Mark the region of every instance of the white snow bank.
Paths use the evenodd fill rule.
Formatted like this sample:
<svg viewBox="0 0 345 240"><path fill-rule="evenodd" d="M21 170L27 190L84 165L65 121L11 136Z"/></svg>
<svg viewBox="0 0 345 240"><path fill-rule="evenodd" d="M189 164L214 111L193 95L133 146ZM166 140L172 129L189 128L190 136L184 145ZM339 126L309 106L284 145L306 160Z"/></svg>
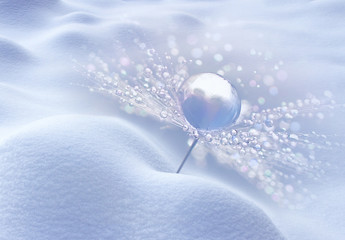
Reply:
<svg viewBox="0 0 345 240"><path fill-rule="evenodd" d="M104 117L65 116L45 119L26 126L0 143L0 239L84 239L187 239L237 239L270 239L275 240L283 238L275 227L263 212L251 204L235 195L225 186L193 177L172 173L176 166L172 165L167 157L137 129L122 120Z"/></svg>

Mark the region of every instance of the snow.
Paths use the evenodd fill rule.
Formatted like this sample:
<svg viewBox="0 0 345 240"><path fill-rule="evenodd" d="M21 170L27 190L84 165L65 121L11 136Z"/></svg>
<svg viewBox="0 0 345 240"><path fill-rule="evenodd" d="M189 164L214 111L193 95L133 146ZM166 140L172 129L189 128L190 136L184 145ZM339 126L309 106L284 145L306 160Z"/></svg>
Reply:
<svg viewBox="0 0 345 240"><path fill-rule="evenodd" d="M278 209L250 185L221 179L216 180L198 170L191 162L186 163L183 174L174 174L186 147L186 138L182 130L159 131L161 124L151 119L145 120L125 115L119 109L117 101L90 92L82 86L86 78L74 69L72 59L85 62L91 52L110 52L114 43L124 46L130 53L133 49L132 39L137 38L151 46L166 51L167 39L173 34L178 38L182 54L189 55L196 45L185 43L188 37L203 36L211 46L227 39L235 50L229 53L244 69L254 61L248 56L251 49L267 52L284 61L289 77L276 100L295 100L308 91L322 94L329 89L339 102L345 103L344 90L344 4L342 0L288 1L259 0L255 1L154 1L36 0L18 1L2 0L0 4L0 239L189 239L290 239L303 240L342 239L345 234L345 198L343 153L328 152L320 159L329 167L327 175L319 184L310 186L318 197L303 210ZM322 132L344 134L344 113L334 111L334 117L326 122L310 123L310 127L315 127ZM202 68L205 73L214 69L206 60ZM211 172L215 176L221 172Z"/></svg>
<svg viewBox="0 0 345 240"><path fill-rule="evenodd" d="M174 174L171 160L147 138L147 134L122 120L106 117L68 115L44 119L27 125L2 141L0 148L1 157L0 168L0 206L1 224L0 239L217 239L284 239L267 216L251 203L238 197L222 184L191 176Z"/></svg>

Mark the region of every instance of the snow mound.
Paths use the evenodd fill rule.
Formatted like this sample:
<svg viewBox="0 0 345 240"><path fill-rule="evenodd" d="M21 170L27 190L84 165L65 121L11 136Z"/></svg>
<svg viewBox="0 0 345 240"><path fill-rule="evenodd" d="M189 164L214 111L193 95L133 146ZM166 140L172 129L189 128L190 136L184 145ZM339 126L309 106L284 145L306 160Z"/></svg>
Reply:
<svg viewBox="0 0 345 240"><path fill-rule="evenodd" d="M21 64L30 62L33 58L26 49L25 49L19 45L10 40L3 38L0 37L0 60L2 64Z"/></svg>
<svg viewBox="0 0 345 240"><path fill-rule="evenodd" d="M63 16L58 18L58 20L62 23L72 24L74 23L85 24L89 24L89 25L98 23L100 20L99 18L94 16L94 15L86 13L87 12L71 12L73 13L69 13Z"/></svg>
<svg viewBox="0 0 345 240"><path fill-rule="evenodd" d="M106 117L93 117L73 115L47 118L28 125L0 142L0 239L167 239L217 239L221 240L232 239L284 239L265 214L256 207L235 195L226 187L220 184L194 177L173 173L177 162L164 156L162 150L140 131L122 120Z"/></svg>

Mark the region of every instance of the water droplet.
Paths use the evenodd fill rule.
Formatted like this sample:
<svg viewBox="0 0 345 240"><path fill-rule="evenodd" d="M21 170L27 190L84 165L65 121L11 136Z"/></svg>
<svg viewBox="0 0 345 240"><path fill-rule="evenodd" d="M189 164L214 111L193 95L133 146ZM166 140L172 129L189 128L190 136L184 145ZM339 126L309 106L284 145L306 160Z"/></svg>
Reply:
<svg viewBox="0 0 345 240"><path fill-rule="evenodd" d="M163 75L164 78L167 78L171 75L167 72L164 72Z"/></svg>
<svg viewBox="0 0 345 240"><path fill-rule="evenodd" d="M193 133L193 137L195 138L199 138L199 134L197 130L194 130Z"/></svg>
<svg viewBox="0 0 345 240"><path fill-rule="evenodd" d="M285 116L286 119L293 119L293 117L290 113L286 113Z"/></svg>
<svg viewBox="0 0 345 240"><path fill-rule="evenodd" d="M150 56L150 57L154 56L155 52L155 49L148 49L147 52L148 56Z"/></svg>
<svg viewBox="0 0 345 240"><path fill-rule="evenodd" d="M288 193L292 193L294 190L293 186L289 185L287 185L286 184L285 189Z"/></svg>
<svg viewBox="0 0 345 240"><path fill-rule="evenodd" d="M265 120L265 125L269 128L273 127L273 121L268 119L269 120Z"/></svg>
<svg viewBox="0 0 345 240"><path fill-rule="evenodd" d="M232 142L235 146L236 145L239 143L239 139L235 136L233 136L232 138Z"/></svg>
<svg viewBox="0 0 345 240"><path fill-rule="evenodd" d="M122 96L123 94L122 90L118 89L120 90L116 90L116 92L115 92L117 96Z"/></svg>
<svg viewBox="0 0 345 240"><path fill-rule="evenodd" d="M214 58L217 62L219 62L223 61L223 56L220 54L216 54L215 53Z"/></svg>
<svg viewBox="0 0 345 240"><path fill-rule="evenodd" d="M209 73L204 73L202 74L194 75L184 82L179 91L180 93L180 100L183 112L188 122L192 125L197 128L210 130L229 126L235 122L239 115L241 107L241 103L236 90L230 83L223 78L215 74Z"/></svg>
<svg viewBox="0 0 345 240"><path fill-rule="evenodd" d="M149 68L145 68L145 72L144 73L146 77L151 77L153 73L151 69Z"/></svg>
<svg viewBox="0 0 345 240"><path fill-rule="evenodd" d="M295 134L291 134L289 135L290 139L297 140L299 140L299 137Z"/></svg>
<svg viewBox="0 0 345 240"><path fill-rule="evenodd" d="M272 172L268 169L264 172L264 175L267 177L271 177L272 176Z"/></svg>
<svg viewBox="0 0 345 240"><path fill-rule="evenodd" d="M167 111L163 110L162 110L160 114L161 117L163 118L167 118L168 116L168 115Z"/></svg>
<svg viewBox="0 0 345 240"><path fill-rule="evenodd" d="M135 102L139 104L143 103L143 99L141 97L137 97L135 100Z"/></svg>
<svg viewBox="0 0 345 240"><path fill-rule="evenodd" d="M228 140L226 138L222 138L221 141L222 146L223 145L227 145L228 144Z"/></svg>
<svg viewBox="0 0 345 240"><path fill-rule="evenodd" d="M211 134L206 134L205 138L207 142L212 142L213 139Z"/></svg>

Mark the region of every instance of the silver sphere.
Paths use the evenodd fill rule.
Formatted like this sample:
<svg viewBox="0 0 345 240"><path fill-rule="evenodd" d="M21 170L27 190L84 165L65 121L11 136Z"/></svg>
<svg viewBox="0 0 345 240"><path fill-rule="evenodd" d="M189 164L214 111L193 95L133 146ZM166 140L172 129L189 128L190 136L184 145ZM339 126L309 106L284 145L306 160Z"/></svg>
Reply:
<svg viewBox="0 0 345 240"><path fill-rule="evenodd" d="M193 75L182 84L179 89L179 98L183 113L188 122L193 126L198 129L212 130L227 127L233 124L239 116L241 109L241 103L236 90L229 82L217 74L209 73L203 73L201 74Z"/></svg>

